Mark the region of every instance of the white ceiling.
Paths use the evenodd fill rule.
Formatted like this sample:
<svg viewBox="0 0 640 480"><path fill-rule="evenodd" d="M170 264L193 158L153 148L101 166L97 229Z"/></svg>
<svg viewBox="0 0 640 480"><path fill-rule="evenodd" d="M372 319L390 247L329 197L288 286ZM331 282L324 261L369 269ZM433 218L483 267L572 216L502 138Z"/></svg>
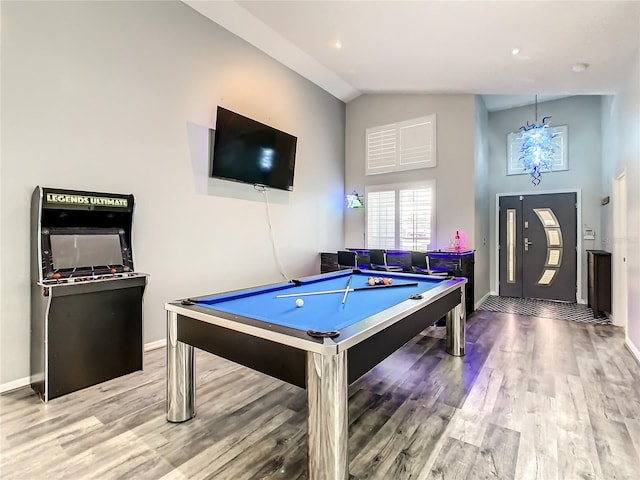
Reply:
<svg viewBox="0 0 640 480"><path fill-rule="evenodd" d="M539 101L565 96L587 94L615 94L624 80L628 61L640 45L640 1L543 1L424 0L420 1L222 1L182 0L188 5L228 30L247 41L345 102L365 93L463 93L482 94L489 111L533 103L536 93ZM586 63L590 66L583 73L573 73L572 66L577 63ZM518 55L511 54L514 47L521 49ZM334 47L337 40L342 44L341 50Z"/></svg>

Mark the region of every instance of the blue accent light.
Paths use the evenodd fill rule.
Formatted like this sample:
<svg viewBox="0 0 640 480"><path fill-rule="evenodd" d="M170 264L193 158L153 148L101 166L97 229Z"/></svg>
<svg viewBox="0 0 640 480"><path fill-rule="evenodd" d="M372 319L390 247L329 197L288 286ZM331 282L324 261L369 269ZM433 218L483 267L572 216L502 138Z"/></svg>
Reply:
<svg viewBox="0 0 640 480"><path fill-rule="evenodd" d="M541 173L544 171L551 171L555 147L553 140L554 136L546 122L552 117L548 116L543 118L541 124L528 124L519 128L523 131L523 143L520 151L521 155L519 159L523 161L524 171L531 175L531 182L536 186L540 184L541 180ZM537 122L537 96L536 94L535 106Z"/></svg>

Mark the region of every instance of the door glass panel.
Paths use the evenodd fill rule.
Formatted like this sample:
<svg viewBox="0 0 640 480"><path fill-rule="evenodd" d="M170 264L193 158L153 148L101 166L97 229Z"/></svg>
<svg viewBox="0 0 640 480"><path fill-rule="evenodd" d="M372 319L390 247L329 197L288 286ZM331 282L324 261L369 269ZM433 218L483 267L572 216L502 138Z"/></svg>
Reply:
<svg viewBox="0 0 640 480"><path fill-rule="evenodd" d="M547 228L545 230L547 237L547 243L548 247L562 247L562 237L560 229L551 229Z"/></svg>
<svg viewBox="0 0 640 480"><path fill-rule="evenodd" d="M515 283L515 248L516 226L516 209L507 209L507 283Z"/></svg>
<svg viewBox="0 0 640 480"><path fill-rule="evenodd" d="M539 285L550 285L553 281L554 278L557 271L555 270L549 269L545 269L538 282Z"/></svg>
<svg viewBox="0 0 640 480"><path fill-rule="evenodd" d="M559 227L558 221L555 215L551 209L545 208L538 208L533 210L537 214L541 221L544 227Z"/></svg>
<svg viewBox="0 0 640 480"><path fill-rule="evenodd" d="M552 266L557 267L559 266L561 262L562 250L560 249L555 249L551 248L547 250L547 257L546 266Z"/></svg>

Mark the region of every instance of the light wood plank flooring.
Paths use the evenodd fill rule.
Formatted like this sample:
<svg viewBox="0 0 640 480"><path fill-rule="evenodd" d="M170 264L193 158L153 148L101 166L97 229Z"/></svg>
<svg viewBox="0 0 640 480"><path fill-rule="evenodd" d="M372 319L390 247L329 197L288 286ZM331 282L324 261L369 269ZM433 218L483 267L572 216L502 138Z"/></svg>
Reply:
<svg viewBox="0 0 640 480"><path fill-rule="evenodd" d="M459 359L444 353L444 328L429 328L350 387L349 440L350 475L354 479L523 479L640 479L640 368L624 346L622 329L613 326L576 324L567 321L482 311L469 317L467 333L467 356ZM165 421L165 362L163 348L145 354L145 370L43 404L27 387L0 396L0 476L3 480L58 479L306 479L306 396L303 390L203 352L197 352L197 417L186 423L172 424Z"/></svg>

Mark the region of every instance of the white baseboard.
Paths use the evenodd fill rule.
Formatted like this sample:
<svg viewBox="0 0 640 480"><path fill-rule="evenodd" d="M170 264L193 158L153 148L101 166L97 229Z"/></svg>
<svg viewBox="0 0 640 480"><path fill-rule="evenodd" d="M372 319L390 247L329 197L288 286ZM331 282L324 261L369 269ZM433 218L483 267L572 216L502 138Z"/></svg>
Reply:
<svg viewBox="0 0 640 480"><path fill-rule="evenodd" d="M640 366L640 351L632 342L629 338L628 335L625 339L625 345L627 348L635 358L635 359Z"/></svg>
<svg viewBox="0 0 640 480"><path fill-rule="evenodd" d="M480 300L475 303L474 308L477 310L479 306L481 306L489 296L494 296L496 295L492 292L489 292L483 296Z"/></svg>
<svg viewBox="0 0 640 480"><path fill-rule="evenodd" d="M166 345L166 339L163 339L148 343L144 345L144 350L145 352L165 347Z"/></svg>
<svg viewBox="0 0 640 480"><path fill-rule="evenodd" d="M7 392L30 385L30 377L25 377L13 381L2 384L0 384L0 394ZM146 352L160 348L166 347L166 339L162 339L157 341L151 342L144 345L144 352Z"/></svg>
<svg viewBox="0 0 640 480"><path fill-rule="evenodd" d="M7 392L26 386L30 384L30 377L26 377L9 382L0 385L0 394Z"/></svg>

